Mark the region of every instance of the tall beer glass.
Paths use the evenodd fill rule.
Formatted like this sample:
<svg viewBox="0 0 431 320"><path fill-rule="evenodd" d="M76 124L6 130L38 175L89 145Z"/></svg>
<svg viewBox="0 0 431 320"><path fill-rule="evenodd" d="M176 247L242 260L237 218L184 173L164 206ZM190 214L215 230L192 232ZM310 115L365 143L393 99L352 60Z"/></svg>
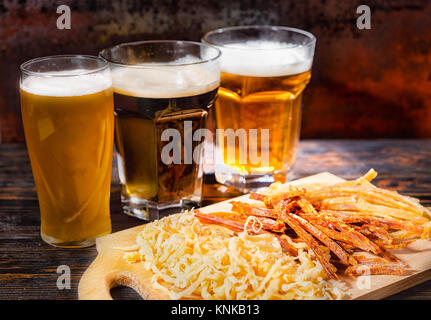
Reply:
<svg viewBox="0 0 431 320"><path fill-rule="evenodd" d="M285 27L263 26L245 26L224 28L209 32L202 38L203 42L217 47L222 50L221 67L221 82L216 105L217 142L215 174L217 181L247 191L253 190L279 180L284 181L290 172L295 157L299 136L301 113L302 93L310 79L316 39L312 34L301 30ZM233 134L235 139L228 141L228 136Z"/></svg>
<svg viewBox="0 0 431 320"><path fill-rule="evenodd" d="M188 208L200 205L203 182L203 167L201 160L202 129L205 129L207 114L215 100L220 79L219 60L220 50L201 43L181 41L144 41L122 44L102 51L101 56L110 62L113 82L116 126L115 133L119 174L122 187L122 206L125 213L146 220L158 219L160 215L168 213L170 208Z"/></svg>
<svg viewBox="0 0 431 320"><path fill-rule="evenodd" d="M41 235L43 240L52 245L62 247L83 247L93 245L96 238L111 232L110 210L109 206L114 123L113 97L109 66L107 62L100 58L91 56L53 56L30 60L21 66L20 94L21 98L21 109L26 141L37 191L41 216Z"/></svg>

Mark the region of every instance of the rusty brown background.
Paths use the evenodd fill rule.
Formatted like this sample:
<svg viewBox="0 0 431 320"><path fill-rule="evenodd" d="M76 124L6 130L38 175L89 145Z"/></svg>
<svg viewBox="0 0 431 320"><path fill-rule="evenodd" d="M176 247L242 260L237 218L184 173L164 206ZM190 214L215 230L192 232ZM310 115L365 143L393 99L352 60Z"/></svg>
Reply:
<svg viewBox="0 0 431 320"><path fill-rule="evenodd" d="M302 138L431 138L431 0L359 1L315 0L213 0L201 1L181 0L177 1L157 0L137 1L129 0L109 1L87 0L76 1L4 0L0 4L0 142L23 142L23 136L19 106L18 83L20 63L32 58L47 55L71 53L96 54L102 48L125 41L152 39L175 39L198 40L205 31L224 26L259 24L285 25L305 29L315 34L318 40L312 80L305 94L302 133ZM61 4L70 5L72 12L72 30L58 30L56 26L56 7ZM362 3L370 6L372 14L372 30L358 30L356 26L356 7Z"/></svg>

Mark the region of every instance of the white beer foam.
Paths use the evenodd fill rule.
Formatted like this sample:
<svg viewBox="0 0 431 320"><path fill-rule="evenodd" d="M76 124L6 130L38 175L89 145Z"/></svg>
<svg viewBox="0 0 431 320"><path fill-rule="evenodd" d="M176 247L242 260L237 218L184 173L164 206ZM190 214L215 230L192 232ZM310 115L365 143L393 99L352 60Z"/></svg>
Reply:
<svg viewBox="0 0 431 320"><path fill-rule="evenodd" d="M228 73L246 76L264 77L283 76L297 74L311 70L312 61L313 57L309 55L309 49L301 45L296 45L274 41L266 41L256 40L244 42L227 44L220 48L222 52L221 63L221 71Z"/></svg>
<svg viewBox="0 0 431 320"><path fill-rule="evenodd" d="M112 70L112 75L114 91L137 97L156 98L174 98L183 97L205 93L218 87L220 80L220 72L218 63L199 64L189 65L179 65L192 63L201 61L196 58L190 57L185 57L168 64L148 63L127 68L123 67L117 67Z"/></svg>
<svg viewBox="0 0 431 320"><path fill-rule="evenodd" d="M22 81L20 88L29 93L37 95L59 97L68 97L92 94L111 88L112 84L110 77L103 73L83 74L78 74L87 71L85 70L75 70L72 73L67 71L67 77L64 72L54 72L44 73L44 76L29 76ZM74 73L78 75L69 76Z"/></svg>

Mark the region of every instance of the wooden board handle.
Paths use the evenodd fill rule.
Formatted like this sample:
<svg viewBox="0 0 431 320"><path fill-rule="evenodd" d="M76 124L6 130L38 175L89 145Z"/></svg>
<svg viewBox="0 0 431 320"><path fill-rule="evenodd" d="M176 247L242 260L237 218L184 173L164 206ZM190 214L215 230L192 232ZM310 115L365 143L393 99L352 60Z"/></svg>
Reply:
<svg viewBox="0 0 431 320"><path fill-rule="evenodd" d="M105 263L106 260L104 254L99 254L88 269L86 270L81 279L78 288L78 299L83 300L112 300L112 297L110 293L110 289L116 285L117 277L117 271L110 269L110 266L106 266Z"/></svg>
<svg viewBox="0 0 431 320"><path fill-rule="evenodd" d="M102 250L90 266L83 275L78 286L78 299L83 300L113 300L110 291L113 287L120 286L126 286L131 288L137 292L143 299L167 299L168 297L162 293L149 287L149 283L151 283L151 274L147 272L142 273L140 265L130 265L124 262L118 255L106 253Z"/></svg>

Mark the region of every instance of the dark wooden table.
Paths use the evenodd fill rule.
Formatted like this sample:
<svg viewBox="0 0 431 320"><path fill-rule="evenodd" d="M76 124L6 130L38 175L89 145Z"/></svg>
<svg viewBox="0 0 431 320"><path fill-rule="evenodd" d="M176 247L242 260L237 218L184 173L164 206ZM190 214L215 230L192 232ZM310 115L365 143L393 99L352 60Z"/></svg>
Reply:
<svg viewBox="0 0 431 320"><path fill-rule="evenodd" d="M97 254L94 247L82 249L68 250L51 247L42 241L39 235L39 209L30 166L25 146L21 145L0 145L0 299L76 299L78 282L82 274ZM372 167L380 173L375 183L381 187L398 189L401 193L420 198L425 206L431 206L431 140L390 140L368 141L341 141L314 140L301 142L294 170L295 177L298 178L324 171L328 171L344 178L354 178L364 173ZM114 167L111 204L113 232L141 224L143 222L120 213L120 192L117 175ZM233 190L217 184L212 176L207 174L204 193L205 205L239 195ZM391 297L391 299L431 299L431 280ZM71 270L71 289L58 290L57 285L57 267L61 265L68 265ZM111 290L114 298L135 298L138 296L130 289L120 288Z"/></svg>

